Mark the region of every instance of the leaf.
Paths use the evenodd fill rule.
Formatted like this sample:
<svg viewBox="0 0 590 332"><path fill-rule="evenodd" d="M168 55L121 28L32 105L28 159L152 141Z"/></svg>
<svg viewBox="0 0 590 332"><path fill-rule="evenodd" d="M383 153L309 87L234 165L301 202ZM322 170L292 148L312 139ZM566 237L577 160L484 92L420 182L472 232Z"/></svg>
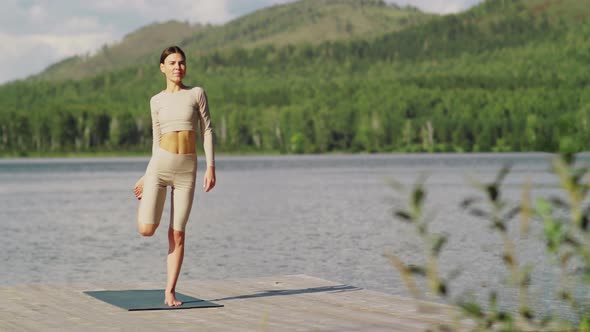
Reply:
<svg viewBox="0 0 590 332"><path fill-rule="evenodd" d="M506 232L507 231L506 227L503 223L499 221L495 221L492 225L492 228L495 229L496 229L502 232Z"/></svg>
<svg viewBox="0 0 590 332"><path fill-rule="evenodd" d="M520 308L519 312L521 316L530 321L534 318L534 314L532 313L531 309L525 306L524 306Z"/></svg>
<svg viewBox="0 0 590 332"><path fill-rule="evenodd" d="M578 247L582 245L574 238L569 235L564 235L563 238L563 243L566 243L571 245L574 247Z"/></svg>
<svg viewBox="0 0 590 332"><path fill-rule="evenodd" d="M473 317L480 318L484 316L481 307L477 304L473 302L461 302L463 303L459 303L460 308L464 310L465 313Z"/></svg>
<svg viewBox="0 0 590 332"><path fill-rule="evenodd" d="M499 172L496 179L494 183L496 188L500 187L501 183L503 182L505 178L508 174L510 172L511 166L510 164L507 164L503 166Z"/></svg>
<svg viewBox="0 0 590 332"><path fill-rule="evenodd" d="M440 282L437 289L437 293L440 295L445 296L447 295L447 287L445 283L444 282Z"/></svg>
<svg viewBox="0 0 590 332"><path fill-rule="evenodd" d="M497 306L497 292L495 291L491 291L489 295L489 301L490 305L492 308L496 308Z"/></svg>
<svg viewBox="0 0 590 332"><path fill-rule="evenodd" d="M504 322L511 321L511 315L505 312L501 311L499 313L498 311L497 317L499 321Z"/></svg>
<svg viewBox="0 0 590 332"><path fill-rule="evenodd" d="M563 200L562 198L555 196L553 196L549 198L549 202L555 207L567 209L570 207L568 203L564 201Z"/></svg>
<svg viewBox="0 0 590 332"><path fill-rule="evenodd" d="M579 186L581 186L581 181L585 175L587 171L587 169L585 168L580 168L578 169L574 169L572 173L572 182Z"/></svg>
<svg viewBox="0 0 590 332"><path fill-rule="evenodd" d="M551 215L552 211L551 205L550 204L546 199L542 198L538 198L536 202L537 210L541 216L545 216L546 217Z"/></svg>
<svg viewBox="0 0 590 332"><path fill-rule="evenodd" d="M480 209L476 208L469 210L469 212L470 214L476 217L484 218L487 219L488 215L488 213Z"/></svg>
<svg viewBox="0 0 590 332"><path fill-rule="evenodd" d="M531 206L531 190L532 184L530 179L528 177L523 189L522 198L522 202L519 208L520 213L521 217L520 224L520 229L521 235L528 235L531 221L533 213Z"/></svg>
<svg viewBox="0 0 590 332"><path fill-rule="evenodd" d="M587 211L586 210L582 216L582 217L580 225L581 230L585 232L588 232L589 228L590 218Z"/></svg>
<svg viewBox="0 0 590 332"><path fill-rule="evenodd" d="M408 272L413 274L416 275L425 276L426 274L426 270L424 267L417 265L408 265L407 268Z"/></svg>
<svg viewBox="0 0 590 332"><path fill-rule="evenodd" d="M405 211L397 210L399 211L395 211L394 216L400 219L405 222L413 222L412 216L407 212Z"/></svg>
<svg viewBox="0 0 590 332"><path fill-rule="evenodd" d="M412 200L412 204L417 207L421 207L426 194L424 190L420 187L419 187L414 190Z"/></svg>
<svg viewBox="0 0 590 332"><path fill-rule="evenodd" d="M407 267L397 256L391 253L384 253L384 255L389 261L398 271L402 279L406 286L412 293L415 298L422 298L422 293L417 285L410 272L411 267Z"/></svg>
<svg viewBox="0 0 590 332"><path fill-rule="evenodd" d="M497 202L497 201L499 197L499 191L497 186L495 185L488 185L486 188L487 193L489 198L492 202Z"/></svg>
<svg viewBox="0 0 590 332"><path fill-rule="evenodd" d="M447 237L445 236L437 236L433 241L434 243L432 247L432 254L437 257L440 253L442 248L447 241Z"/></svg>
<svg viewBox="0 0 590 332"><path fill-rule="evenodd" d="M522 271L522 274L520 280L520 286L523 287L529 287L531 284L531 269L529 266Z"/></svg>
<svg viewBox="0 0 590 332"><path fill-rule="evenodd" d="M417 230L419 234L423 236L427 234L427 225L423 223L422 223L418 225Z"/></svg>
<svg viewBox="0 0 590 332"><path fill-rule="evenodd" d="M572 298L571 293L567 291L563 290L560 290L558 294L559 298L564 301L570 301Z"/></svg>
<svg viewBox="0 0 590 332"><path fill-rule="evenodd" d="M565 190L570 191L571 189L571 185L570 166L567 160L562 159L564 158L555 157L552 164L554 172L559 178L561 185Z"/></svg>
<svg viewBox="0 0 590 332"><path fill-rule="evenodd" d="M504 262L508 265L512 266L513 264L514 266L514 259L512 255L510 254L506 254L505 252L502 257Z"/></svg>
<svg viewBox="0 0 590 332"><path fill-rule="evenodd" d="M480 200L481 202L481 198L477 197L470 197L465 199L460 203L460 207L464 209L466 209L473 205L474 204L479 202Z"/></svg>
<svg viewBox="0 0 590 332"><path fill-rule="evenodd" d="M544 233L547 240L547 246L550 251L554 252L558 249L561 244L562 236L561 224L554 222L553 220L547 219L544 224Z"/></svg>
<svg viewBox="0 0 590 332"><path fill-rule="evenodd" d="M512 219L519 214L522 210L523 209L519 206L518 206L511 209L504 215L504 219L506 220L510 220Z"/></svg>

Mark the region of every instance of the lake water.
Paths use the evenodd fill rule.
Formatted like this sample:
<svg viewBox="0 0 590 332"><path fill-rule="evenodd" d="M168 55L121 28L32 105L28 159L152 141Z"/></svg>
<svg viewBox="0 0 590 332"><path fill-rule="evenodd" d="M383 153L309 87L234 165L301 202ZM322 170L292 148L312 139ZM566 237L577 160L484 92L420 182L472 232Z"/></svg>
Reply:
<svg viewBox="0 0 590 332"><path fill-rule="evenodd" d="M394 294L409 295L399 275L382 254L391 251L407 262L419 263L423 257L424 247L409 226L392 217L392 207L402 201L388 183L391 178L409 187L423 174L427 175L427 208L436 215L431 225L432 232L447 232L451 237L441 256L443 274L451 274L456 268L462 271L450 284L452 294L470 290L479 298L485 298L489 290L502 285L507 274L501 259L501 242L498 235L490 230L489 223L466 214L459 205L463 198L478 193L468 179L492 180L503 164L512 164L512 170L504 184L506 198L519 199L525 182L529 179L533 182L533 196L546 196L558 193L556 178L548 172L551 154L426 154L422 155L363 155L219 157L217 161L218 186L210 193L197 192L187 231L186 254L179 282L179 290L186 279L215 279L293 274L306 274L360 287ZM0 160L0 285L31 283L59 284L73 282L160 281L165 284L165 260L167 249L168 200L161 227L153 238L142 238L136 231L136 211L138 203L132 192L132 186L145 170L148 158L102 158L98 159L24 159ZM544 258L546 249L534 238L539 236L538 227L533 227L534 232L517 247L521 263L534 265L533 299L540 306L551 304L557 268ZM202 181L204 165L200 159L198 177ZM515 218L513 233L518 234L518 222ZM590 161L589 156L582 156L583 163ZM504 287L510 303L510 290Z"/></svg>

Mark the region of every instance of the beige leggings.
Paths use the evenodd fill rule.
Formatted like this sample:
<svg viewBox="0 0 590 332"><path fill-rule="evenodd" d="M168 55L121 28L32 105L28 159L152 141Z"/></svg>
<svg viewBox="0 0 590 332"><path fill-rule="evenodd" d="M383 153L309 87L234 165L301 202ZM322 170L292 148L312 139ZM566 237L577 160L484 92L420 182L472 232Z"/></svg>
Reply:
<svg viewBox="0 0 590 332"><path fill-rule="evenodd" d="M184 231L187 223L192 206L194 196L196 172L196 154L175 154L160 148L155 155L153 155L148 165L144 180L144 185L143 192L139 207L138 218L139 223L148 224L159 224L163 211L167 190L167 186L171 186L171 195L170 226L175 230Z"/></svg>

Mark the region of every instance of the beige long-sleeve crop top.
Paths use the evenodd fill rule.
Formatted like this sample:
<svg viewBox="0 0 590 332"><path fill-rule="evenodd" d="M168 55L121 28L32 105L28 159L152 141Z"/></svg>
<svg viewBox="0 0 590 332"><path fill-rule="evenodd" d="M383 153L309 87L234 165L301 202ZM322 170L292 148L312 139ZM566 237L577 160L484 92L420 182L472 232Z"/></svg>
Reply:
<svg viewBox="0 0 590 332"><path fill-rule="evenodd" d="M170 132L187 130L192 131L196 131L198 123L200 126L201 136L203 143L207 166L214 166L214 155L212 127L207 98L205 91L199 87L187 88L173 93L162 91L151 98L150 102L153 134L153 143L152 152L155 153L159 146L159 142L162 135Z"/></svg>

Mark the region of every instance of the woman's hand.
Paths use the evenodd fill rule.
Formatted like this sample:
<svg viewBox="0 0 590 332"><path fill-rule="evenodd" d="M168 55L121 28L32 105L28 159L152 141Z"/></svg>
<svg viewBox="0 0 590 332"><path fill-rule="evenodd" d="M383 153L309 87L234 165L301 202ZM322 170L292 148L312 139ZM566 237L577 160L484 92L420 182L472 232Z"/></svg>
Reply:
<svg viewBox="0 0 590 332"><path fill-rule="evenodd" d="M144 176L142 176L135 184L134 189L134 193L138 200L141 200L143 192L144 184Z"/></svg>
<svg viewBox="0 0 590 332"><path fill-rule="evenodd" d="M215 167L213 166L208 166L204 177L203 186L205 192L208 192L215 187L216 182Z"/></svg>

